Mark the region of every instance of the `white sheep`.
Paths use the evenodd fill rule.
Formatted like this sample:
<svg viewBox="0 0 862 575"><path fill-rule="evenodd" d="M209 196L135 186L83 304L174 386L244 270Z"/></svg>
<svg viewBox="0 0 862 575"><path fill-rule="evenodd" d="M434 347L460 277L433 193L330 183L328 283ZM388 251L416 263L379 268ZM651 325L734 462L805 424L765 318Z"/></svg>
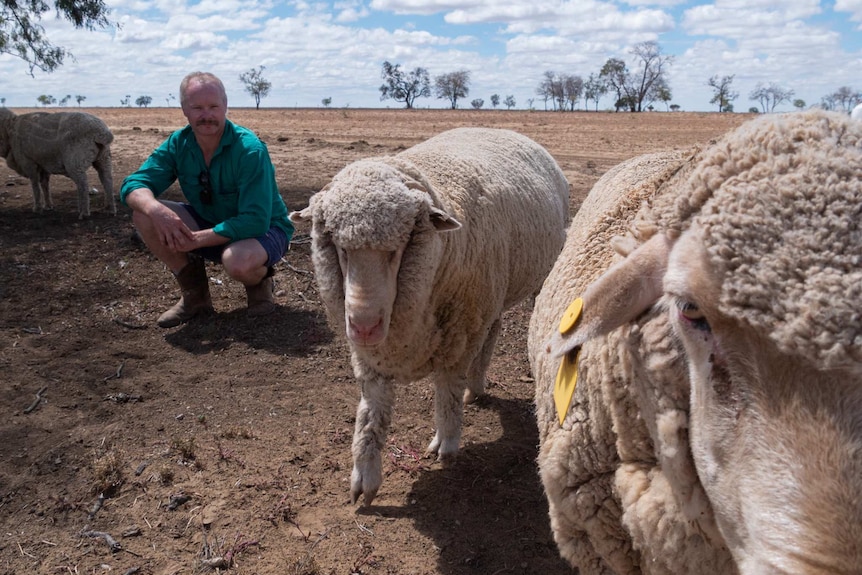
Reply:
<svg viewBox="0 0 862 575"><path fill-rule="evenodd" d="M312 255L318 284L331 323L347 336L355 375L361 386L353 443L352 502L364 495L364 505L370 505L382 482L381 452L390 423L394 399L393 383L407 383L431 375L435 386L435 436L426 450L448 464L459 449L463 400L471 401L484 392L485 378L504 310L537 292L563 245L568 217L568 183L556 162L544 148L522 135L506 130L462 128L447 131L396 155L360 160L344 168L325 188L311 198L308 208L291 214L292 222L312 221Z"/></svg>
<svg viewBox="0 0 862 575"><path fill-rule="evenodd" d="M540 443L539 463L554 535L562 556L584 575L672 573L723 574L862 574L862 159L862 125L839 113L811 111L760 117L731 132L703 151L665 153L632 159L602 176L573 220L564 249L537 298L528 335L530 361L537 384L536 401Z"/></svg>
<svg viewBox="0 0 862 575"><path fill-rule="evenodd" d="M860 103L855 106L851 112L850 117L853 119L858 120L862 120L862 103Z"/></svg>
<svg viewBox="0 0 862 575"><path fill-rule="evenodd" d="M17 115L7 108L0 108L0 152L10 169L30 179L34 200L34 213L53 208L49 185L50 174L66 175L76 184L79 219L90 216L87 170L92 166L96 171L103 187L106 208L116 215L116 207L113 186L110 143L114 140L112 133L102 120L93 115L81 112L37 112Z"/></svg>

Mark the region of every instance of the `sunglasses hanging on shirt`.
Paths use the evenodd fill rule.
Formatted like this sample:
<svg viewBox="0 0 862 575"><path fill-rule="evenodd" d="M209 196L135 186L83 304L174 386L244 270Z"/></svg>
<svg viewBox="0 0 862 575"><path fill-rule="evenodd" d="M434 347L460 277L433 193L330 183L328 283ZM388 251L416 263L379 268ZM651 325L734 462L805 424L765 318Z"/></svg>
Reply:
<svg viewBox="0 0 862 575"><path fill-rule="evenodd" d="M212 205L213 191L208 170L204 170L200 172L198 179L201 186L200 197L201 202L206 205Z"/></svg>

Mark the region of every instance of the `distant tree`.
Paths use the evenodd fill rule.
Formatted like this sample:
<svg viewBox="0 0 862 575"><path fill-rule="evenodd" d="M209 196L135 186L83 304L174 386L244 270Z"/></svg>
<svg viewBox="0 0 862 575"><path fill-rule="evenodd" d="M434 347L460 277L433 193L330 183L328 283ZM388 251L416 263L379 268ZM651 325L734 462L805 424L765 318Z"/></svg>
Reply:
<svg viewBox="0 0 862 575"><path fill-rule="evenodd" d="M142 95L135 100L135 104L139 107L148 107L152 101L152 97L146 95Z"/></svg>
<svg viewBox="0 0 862 575"><path fill-rule="evenodd" d="M471 101L471 105L473 108L477 110L482 108L484 104L484 100L480 98L478 98Z"/></svg>
<svg viewBox="0 0 862 575"><path fill-rule="evenodd" d="M470 72L466 70L461 70L436 76L434 80L434 92L438 99L448 99L451 109L456 109L458 99L465 98L469 95Z"/></svg>
<svg viewBox="0 0 862 575"><path fill-rule="evenodd" d="M554 110L564 111L568 109L574 110L575 105L583 93L584 83L580 76L562 74L558 75L552 71L546 71L542 80L536 90L537 95L542 96L547 103L548 98L552 101Z"/></svg>
<svg viewBox="0 0 862 575"><path fill-rule="evenodd" d="M585 109L590 101L595 101L595 110L598 111L599 101L608 91L608 86L606 81L598 75L591 73L588 79L584 84L584 91Z"/></svg>
<svg viewBox="0 0 862 575"><path fill-rule="evenodd" d="M670 111L675 112L679 111L681 108L681 106L677 104L671 104L669 107Z"/></svg>
<svg viewBox="0 0 862 575"><path fill-rule="evenodd" d="M748 110L749 113L757 114L761 113L760 112L759 108L755 107L750 107Z"/></svg>
<svg viewBox="0 0 862 575"><path fill-rule="evenodd" d="M658 43L654 41L646 41L635 45L629 52L634 58L635 64L635 70L630 72L624 61L614 58L609 59L605 64L599 74L618 95L614 106L618 112L620 108L628 107L631 112L642 112L651 102L657 100L662 90L669 90L666 76L668 67L673 63L673 56L663 54Z"/></svg>
<svg viewBox="0 0 862 575"><path fill-rule="evenodd" d="M823 97L821 105L824 109L831 110L849 112L859 103L862 102L862 93L858 92L847 86L843 86L834 92Z"/></svg>
<svg viewBox="0 0 862 575"><path fill-rule="evenodd" d="M122 106L127 107L131 107L131 95L126 95L125 98L120 101Z"/></svg>
<svg viewBox="0 0 862 575"><path fill-rule="evenodd" d="M500 96L497 94L492 94L490 98L491 103L493 108L496 109L500 102Z"/></svg>
<svg viewBox="0 0 862 575"><path fill-rule="evenodd" d="M37 100L43 107L56 103L56 98L50 95L43 94L39 96L38 95Z"/></svg>
<svg viewBox="0 0 862 575"><path fill-rule="evenodd" d="M400 102L404 102L407 109L412 109L417 97L429 97L431 94L429 73L426 69L419 67L408 73L404 73L400 68L400 64L395 64L385 61L382 65L381 75L385 83L378 88L381 94L381 100L390 99Z"/></svg>
<svg viewBox="0 0 862 575"><path fill-rule="evenodd" d="M4 106L5 107L6 98L4 97L0 97L0 105Z"/></svg>
<svg viewBox="0 0 862 575"><path fill-rule="evenodd" d="M80 107L82 102L85 100L86 100L86 96L81 95L77 95L76 94L75 99L79 106Z"/></svg>
<svg viewBox="0 0 862 575"><path fill-rule="evenodd" d="M599 78L604 82L607 91L613 90L616 95L615 104L615 110L617 113L627 100L630 89L630 81L627 66L623 60L616 58L609 58L603 66L599 74Z"/></svg>
<svg viewBox="0 0 862 575"><path fill-rule="evenodd" d="M535 99L533 98L528 98L527 101L528 106L528 110L533 110L534 108L534 103Z"/></svg>
<svg viewBox="0 0 862 575"><path fill-rule="evenodd" d="M323 98L321 102L323 105L323 106L328 108L331 104L332 102L332 98L330 97L325 97L327 98Z"/></svg>
<svg viewBox="0 0 862 575"><path fill-rule="evenodd" d="M263 77L262 73L266 66L261 65L257 68L253 68L243 73L239 77L240 81L244 84L246 90L254 99L256 105L256 109L259 109L261 99L268 96L271 87L271 83Z"/></svg>
<svg viewBox="0 0 862 575"><path fill-rule="evenodd" d="M170 107L172 101L176 99L174 95L171 93L170 92L166 98L166 106Z"/></svg>
<svg viewBox="0 0 862 575"><path fill-rule="evenodd" d="M66 94L63 98L60 99L59 104L60 106L65 107L71 99L71 95Z"/></svg>
<svg viewBox="0 0 862 575"><path fill-rule="evenodd" d="M577 75L562 75L560 79L561 80L562 88L563 102L568 105L569 111L574 111L576 104L580 99L583 93L584 85L583 79ZM561 106L561 109L565 109L565 106Z"/></svg>
<svg viewBox="0 0 862 575"><path fill-rule="evenodd" d="M656 84L651 92L657 102L658 101L664 103L668 112L669 109L669 103L672 99L672 93L664 78L662 78Z"/></svg>
<svg viewBox="0 0 862 575"><path fill-rule="evenodd" d="M795 99L792 104L793 104L794 108L801 111L802 110L806 107L806 103L805 100L801 99Z"/></svg>
<svg viewBox="0 0 862 575"><path fill-rule="evenodd" d="M504 100L504 104L508 110L516 106L516 101L513 95L508 95Z"/></svg>
<svg viewBox="0 0 862 575"><path fill-rule="evenodd" d="M544 109L547 110L547 103L549 99L551 100L555 110L556 108L556 100L554 96L555 92L554 81L556 73L552 71L546 71L541 82L539 84L535 91L536 95L542 98L544 105Z"/></svg>
<svg viewBox="0 0 862 575"><path fill-rule="evenodd" d="M51 11L71 22L74 28L92 30L108 27L111 23L107 18L110 10L104 0L54 0L50 3L46 0L3 0L0 4L0 54L5 53L24 60L29 66L31 76L36 68L50 73L63 64L65 57L74 57L64 48L51 44L45 35L45 30L40 23L43 14Z"/></svg>
<svg viewBox="0 0 862 575"><path fill-rule="evenodd" d="M790 102L794 94L793 90L783 88L771 82L768 86L764 86L762 83L758 83L749 95L749 99L760 103L761 108L764 113L773 112L776 106L783 102Z"/></svg>
<svg viewBox="0 0 862 575"><path fill-rule="evenodd" d="M657 99L657 92L661 89L668 89L666 75L667 69L673 63L673 56L663 54L658 43L654 41L646 41L635 45L630 52L636 59L637 71L632 73L632 87L631 94L636 102L637 111L642 111L646 105Z"/></svg>
<svg viewBox="0 0 862 575"><path fill-rule="evenodd" d="M731 88L732 83L735 75L729 75L720 77L716 74L708 80L707 85L713 89L714 93L713 97L710 101L711 104L717 104L719 113L727 111L727 106L732 104L733 100L737 99L739 94Z"/></svg>

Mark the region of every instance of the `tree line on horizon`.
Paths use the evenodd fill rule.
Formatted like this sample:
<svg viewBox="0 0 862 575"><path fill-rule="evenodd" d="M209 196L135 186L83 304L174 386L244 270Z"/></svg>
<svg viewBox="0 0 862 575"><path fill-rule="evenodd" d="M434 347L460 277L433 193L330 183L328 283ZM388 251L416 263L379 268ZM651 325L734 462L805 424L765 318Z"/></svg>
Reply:
<svg viewBox="0 0 862 575"><path fill-rule="evenodd" d="M582 101L586 111L592 101L597 112L601 98L612 93L614 111L640 112L654 109L654 104L663 103L668 111L677 111L681 107L671 103L672 93L667 73L673 62L673 56L664 54L656 41L646 41L634 45L629 51L631 67L622 58L609 58L599 71L590 73L586 80L576 74L558 74L553 71L546 71L535 90L535 98L526 99L530 110L537 99L556 111L574 111L578 102ZM36 68L49 73L62 65L66 57L74 57L65 48L53 45L47 38L40 18L52 8L49 2L4 2L0 7L0 52L20 58L29 66L31 76ZM452 109L457 109L459 100L467 99L470 92L470 72L464 69L435 76L433 82L427 69L419 66L405 72L400 64L383 61L381 73L383 83L379 88L381 101L389 99L404 103L406 109L413 108L417 98L434 96L447 100ZM118 24L107 19L110 11L104 0L52 0L53 7L58 17L66 18L76 29L97 30ZM805 101L794 97L794 90L770 82L758 83L748 98L760 105L747 108L749 112L773 112L779 104L788 103L799 109L807 107ZM716 105L719 112L732 112L739 94L732 86L735 75L714 75L705 82L714 92L710 104ZM265 67L261 65L239 75L239 79L259 110L261 100L269 95L272 85L263 75ZM818 106L825 109L848 112L862 101L862 93L848 86L842 86L833 93L823 96ZM65 107L73 97L68 94L58 101L53 95L43 94L35 98L43 107L57 104ZM502 98L496 93L490 96L491 105L496 109L501 103L509 110L517 105L513 94ZM141 95L134 102L139 107L147 107L154 101L150 95ZM470 101L471 108L481 109L485 102L481 97ZM131 94L120 100L122 106L131 107ZM327 108L332 102L332 97L324 97L321 102ZM75 99L80 107L86 96L76 95ZM170 93L166 99L167 106L176 98ZM0 103L6 106L4 96Z"/></svg>

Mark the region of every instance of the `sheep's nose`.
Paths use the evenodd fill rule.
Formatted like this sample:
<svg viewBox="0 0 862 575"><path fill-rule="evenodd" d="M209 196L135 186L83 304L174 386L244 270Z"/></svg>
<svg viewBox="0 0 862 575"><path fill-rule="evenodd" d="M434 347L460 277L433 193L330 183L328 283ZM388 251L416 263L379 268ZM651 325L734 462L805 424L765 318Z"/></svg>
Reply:
<svg viewBox="0 0 862 575"><path fill-rule="evenodd" d="M351 318L348 322L348 338L355 343L368 346L378 344L383 341L385 334L383 327L383 321L381 317L373 321L357 321Z"/></svg>

